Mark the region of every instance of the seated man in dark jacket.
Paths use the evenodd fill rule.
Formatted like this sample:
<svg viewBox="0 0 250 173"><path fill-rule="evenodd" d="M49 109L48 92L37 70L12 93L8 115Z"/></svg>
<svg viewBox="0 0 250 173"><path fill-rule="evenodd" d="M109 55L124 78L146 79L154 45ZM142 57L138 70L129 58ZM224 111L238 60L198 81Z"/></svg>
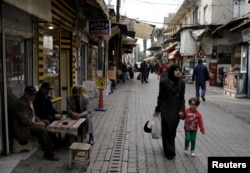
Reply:
<svg viewBox="0 0 250 173"><path fill-rule="evenodd" d="M37 117L33 106L33 102L36 96L36 90L34 86L27 86L24 91L24 95L19 98L14 104L12 109L13 133L13 137L17 140L18 140L20 144L25 143L30 140L32 136L37 136L44 150L44 158L47 159L56 161L60 159L52 152L52 149L54 145L46 129L46 124Z"/></svg>
<svg viewBox="0 0 250 173"><path fill-rule="evenodd" d="M45 82L43 82L39 90L36 94L36 96L34 102L33 102L36 113L37 116L48 125L49 124L53 122L54 120L58 120L62 118L62 115L54 109L53 104L52 106L51 98L49 95L49 93L51 90L52 89L49 83Z"/></svg>

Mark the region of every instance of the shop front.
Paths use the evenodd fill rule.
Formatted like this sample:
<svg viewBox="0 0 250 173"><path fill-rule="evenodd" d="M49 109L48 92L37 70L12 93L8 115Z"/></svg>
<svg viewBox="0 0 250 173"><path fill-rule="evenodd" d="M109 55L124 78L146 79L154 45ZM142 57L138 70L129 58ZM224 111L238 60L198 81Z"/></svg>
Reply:
<svg viewBox="0 0 250 173"><path fill-rule="evenodd" d="M13 104L17 99L23 95L24 90L25 86L30 85L36 83L35 76L38 73L34 73L37 69L36 63L37 57L35 53L36 42L33 42L36 25L34 21L43 19L45 21L50 19L50 7L42 9L40 6L40 2L36 3L31 2L30 4L26 1L21 3L16 1L9 0L5 0L1 2L1 44L2 54L1 52L2 63L0 67L1 68L0 89L1 93L0 104L0 120L2 125L0 131L0 153L5 153L7 156L10 152L10 150L12 135L11 126L9 126L11 114L11 108ZM43 2L45 6L51 3L47 0ZM32 4L32 10L26 8ZM40 11L44 11L45 15ZM47 9L49 11L47 14Z"/></svg>
<svg viewBox="0 0 250 173"><path fill-rule="evenodd" d="M229 71L225 74L224 85L224 93L233 97L239 98L246 97L247 95L247 72L246 74L247 66L247 60L246 62L247 56L247 46L243 44L233 48L232 59L232 65Z"/></svg>

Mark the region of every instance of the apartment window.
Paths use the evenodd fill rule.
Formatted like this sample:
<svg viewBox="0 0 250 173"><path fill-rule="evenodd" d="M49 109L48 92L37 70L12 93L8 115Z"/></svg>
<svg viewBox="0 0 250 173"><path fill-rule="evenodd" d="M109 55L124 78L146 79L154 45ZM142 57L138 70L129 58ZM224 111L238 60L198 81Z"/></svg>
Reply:
<svg viewBox="0 0 250 173"><path fill-rule="evenodd" d="M208 8L207 4L204 8L204 14L203 18L204 24L207 24L208 22Z"/></svg>
<svg viewBox="0 0 250 173"><path fill-rule="evenodd" d="M233 3L233 18L237 18L242 17L245 13L245 4L244 6L245 1L243 0L234 0Z"/></svg>

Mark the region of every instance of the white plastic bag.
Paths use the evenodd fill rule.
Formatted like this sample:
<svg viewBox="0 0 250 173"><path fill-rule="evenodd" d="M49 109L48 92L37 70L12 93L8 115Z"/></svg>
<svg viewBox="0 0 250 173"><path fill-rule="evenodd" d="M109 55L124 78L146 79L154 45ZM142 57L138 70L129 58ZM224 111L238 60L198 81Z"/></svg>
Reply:
<svg viewBox="0 0 250 173"><path fill-rule="evenodd" d="M160 139L161 137L161 120L159 114L158 117L154 116L153 121L151 124L152 128L151 134L153 139Z"/></svg>

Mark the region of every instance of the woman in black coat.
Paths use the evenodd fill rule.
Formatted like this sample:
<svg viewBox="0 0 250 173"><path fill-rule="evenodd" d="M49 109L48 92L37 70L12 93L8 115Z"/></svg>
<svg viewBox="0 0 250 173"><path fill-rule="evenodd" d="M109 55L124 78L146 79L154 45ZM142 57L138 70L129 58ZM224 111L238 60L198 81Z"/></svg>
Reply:
<svg viewBox="0 0 250 173"><path fill-rule="evenodd" d="M179 123L180 117L184 114L185 104L185 85L184 81L182 81L180 77L181 73L181 68L177 65L171 65L171 66L168 73L168 78L166 78L160 81L160 85L158 99L157 104L154 115L158 116L159 112L161 114L162 128L162 135L163 149L164 153L167 158L167 159L172 160L176 154L175 149L175 143L176 131Z"/></svg>

